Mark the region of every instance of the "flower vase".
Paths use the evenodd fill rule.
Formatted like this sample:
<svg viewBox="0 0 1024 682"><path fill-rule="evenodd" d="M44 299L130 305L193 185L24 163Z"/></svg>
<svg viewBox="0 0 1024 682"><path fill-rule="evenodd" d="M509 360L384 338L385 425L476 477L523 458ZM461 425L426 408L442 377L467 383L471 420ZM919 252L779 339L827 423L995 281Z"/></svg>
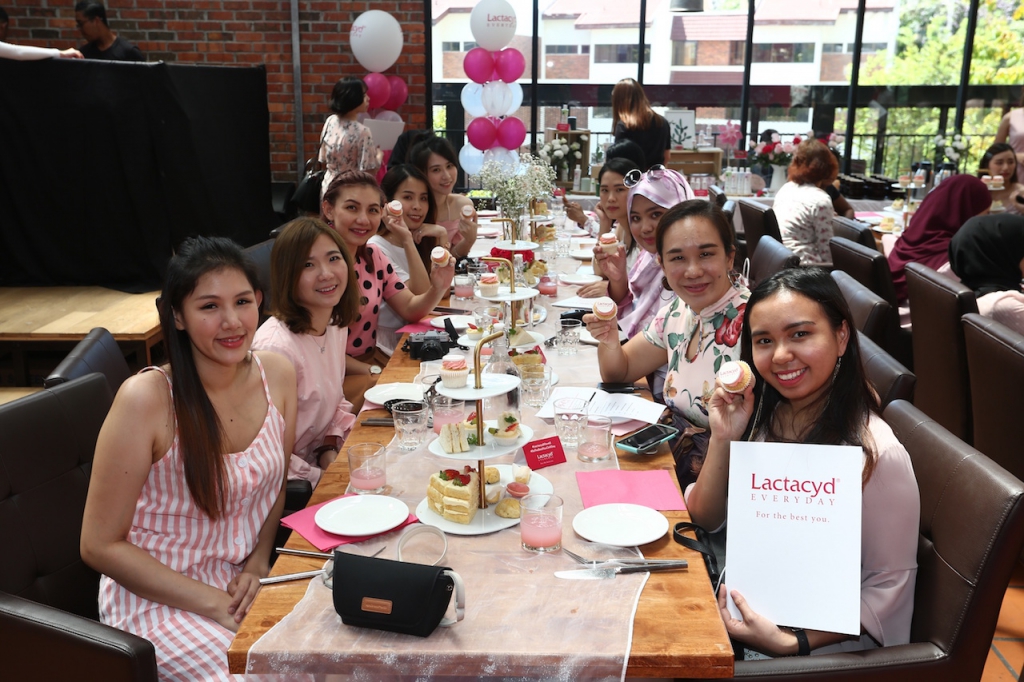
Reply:
<svg viewBox="0 0 1024 682"><path fill-rule="evenodd" d="M564 165L559 172L559 178L561 182L568 182L568 168Z"/></svg>
<svg viewBox="0 0 1024 682"><path fill-rule="evenodd" d="M788 166L771 164L772 172L773 170L769 188L773 194L779 190L788 180Z"/></svg>

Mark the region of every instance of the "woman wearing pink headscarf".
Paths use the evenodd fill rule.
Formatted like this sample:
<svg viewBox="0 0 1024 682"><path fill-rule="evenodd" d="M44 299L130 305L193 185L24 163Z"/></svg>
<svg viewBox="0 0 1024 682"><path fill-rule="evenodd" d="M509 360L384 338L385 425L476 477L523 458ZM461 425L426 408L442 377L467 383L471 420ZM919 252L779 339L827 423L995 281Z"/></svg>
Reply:
<svg viewBox="0 0 1024 682"><path fill-rule="evenodd" d="M987 213L992 203L990 192L980 180L970 175L962 174L947 179L925 197L907 229L896 243L888 258L897 297L901 302L907 298L905 268L908 263L916 262L938 270L949 262L948 249L953 236L968 219Z"/></svg>

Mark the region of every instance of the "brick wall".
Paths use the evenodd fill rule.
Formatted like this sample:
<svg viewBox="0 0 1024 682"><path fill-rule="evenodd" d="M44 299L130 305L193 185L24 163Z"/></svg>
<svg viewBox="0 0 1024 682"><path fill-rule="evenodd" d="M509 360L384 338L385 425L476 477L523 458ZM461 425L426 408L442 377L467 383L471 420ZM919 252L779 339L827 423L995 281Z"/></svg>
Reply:
<svg viewBox="0 0 1024 682"><path fill-rule="evenodd" d="M112 30L140 47L150 60L211 65L242 66L266 64L270 126L271 167L274 180L292 181L296 176L296 140L289 1L252 0L110 0L107 5L108 22ZM411 93L399 112L410 129L427 128L429 118L426 109L424 2L389 0L334 2L302 0L299 6L302 76L304 158L314 156L324 120L329 114L327 104L333 84L342 76L362 77L366 72L352 56L347 36L354 18L371 8L390 12L401 23L405 41L400 58L387 73L404 77ZM10 16L10 42L60 48L77 46L84 42L74 22L74 0L0 0Z"/></svg>
<svg viewBox="0 0 1024 682"><path fill-rule="evenodd" d="M563 54L544 55L545 63L544 77L551 79L564 79L587 82L589 78L590 54L579 55Z"/></svg>
<svg viewBox="0 0 1024 682"><path fill-rule="evenodd" d="M697 61L697 65L701 66L720 65L728 65L730 53L730 41L702 41L698 44Z"/></svg>

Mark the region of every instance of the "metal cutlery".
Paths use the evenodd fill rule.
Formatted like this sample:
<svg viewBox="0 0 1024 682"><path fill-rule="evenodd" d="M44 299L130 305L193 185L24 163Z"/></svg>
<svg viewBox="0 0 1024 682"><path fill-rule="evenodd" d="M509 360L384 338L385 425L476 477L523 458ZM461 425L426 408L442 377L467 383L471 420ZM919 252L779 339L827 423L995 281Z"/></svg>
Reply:
<svg viewBox="0 0 1024 682"><path fill-rule="evenodd" d="M688 562L684 560L677 560L669 563L659 564L644 564L611 566L611 565L555 572L554 576L564 579L577 579L590 580L614 578L616 575L633 573L652 572L688 569Z"/></svg>
<svg viewBox="0 0 1024 682"><path fill-rule="evenodd" d="M685 560L679 559L656 559L634 558L623 558L603 560L597 560L587 559L563 547L563 552L565 553L578 563L594 568L599 568L612 565L641 566L653 566L677 564L681 561L685 563Z"/></svg>
<svg viewBox="0 0 1024 682"><path fill-rule="evenodd" d="M333 571L333 564L329 568L326 564L325 567L320 569L279 575L259 579L260 585L264 585L316 577L323 575L328 578L332 577ZM334 558L334 554L284 548L277 548L277 553L318 558L326 558L331 561ZM378 556L387 546L385 545L369 556L374 557Z"/></svg>

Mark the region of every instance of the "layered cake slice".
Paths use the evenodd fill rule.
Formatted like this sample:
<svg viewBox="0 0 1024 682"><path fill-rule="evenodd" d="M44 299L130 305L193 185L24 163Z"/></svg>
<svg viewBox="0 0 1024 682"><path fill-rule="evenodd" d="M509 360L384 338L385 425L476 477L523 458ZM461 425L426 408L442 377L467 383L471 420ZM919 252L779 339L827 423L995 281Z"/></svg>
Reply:
<svg viewBox="0 0 1024 682"><path fill-rule="evenodd" d="M479 505L479 481L477 472L466 466L462 472L454 469L443 470L432 475L430 479L427 494L428 508L447 520L466 525L471 523L477 512Z"/></svg>

